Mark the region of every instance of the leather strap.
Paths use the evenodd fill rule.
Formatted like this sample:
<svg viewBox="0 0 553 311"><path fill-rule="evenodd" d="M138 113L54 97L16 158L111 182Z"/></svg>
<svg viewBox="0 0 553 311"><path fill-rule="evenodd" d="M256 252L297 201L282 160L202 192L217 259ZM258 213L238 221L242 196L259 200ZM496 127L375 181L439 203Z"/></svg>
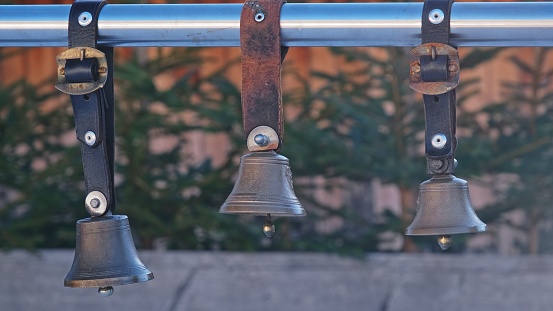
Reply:
<svg viewBox="0 0 553 311"><path fill-rule="evenodd" d="M108 78L104 87L94 92L83 95L70 95L74 112L77 139L81 142L81 150L84 172L86 192L99 191L106 197L108 207L103 215L108 214L115 209L114 178L114 105L113 74L113 48L98 48L105 54L108 65ZM98 24L99 15L103 6L108 2L104 0L78 0L73 3L70 11L68 33L68 44L70 48L79 47L97 48ZM66 77L69 82L91 82L98 78L97 71L97 59L81 59L67 60L65 68ZM85 11L91 14L85 19L92 19L88 25L82 22ZM91 144L90 135L91 131L95 136L95 142ZM78 19L81 18L81 25Z"/></svg>
<svg viewBox="0 0 553 311"><path fill-rule="evenodd" d="M451 8L454 1L452 0L426 0L423 7L422 24L422 31L421 33L422 43L441 43L449 45L450 31L450 24ZM432 23L429 18L430 12L435 9L437 9L443 12L443 20L441 23L437 24Z"/></svg>
<svg viewBox="0 0 553 311"><path fill-rule="evenodd" d="M450 91L439 95L423 95L425 111L425 149L428 166L428 171L430 174L453 173L455 168L454 165L454 154L457 143L455 135L456 127L456 89ZM424 4L422 19L422 44L429 43L440 43L449 45L450 31L450 17L453 0L426 0ZM429 55L420 57L421 71L421 80L427 82L435 82L446 81L449 76L449 60L447 55L439 55L433 56ZM432 23L429 17L432 11L437 9L443 12L443 20L438 23ZM446 142L444 146L440 148L435 147L431 142L438 134L443 134L446 138ZM443 166L435 165L441 161L443 162Z"/></svg>
<svg viewBox="0 0 553 311"><path fill-rule="evenodd" d="M281 86L282 61L288 49L281 46L280 16L281 7L286 2L282 0L247 0L244 5L241 15L240 26L240 37L242 61L242 109L245 138L255 128L259 126L268 126L275 130L278 135L281 145L283 138L283 112Z"/></svg>

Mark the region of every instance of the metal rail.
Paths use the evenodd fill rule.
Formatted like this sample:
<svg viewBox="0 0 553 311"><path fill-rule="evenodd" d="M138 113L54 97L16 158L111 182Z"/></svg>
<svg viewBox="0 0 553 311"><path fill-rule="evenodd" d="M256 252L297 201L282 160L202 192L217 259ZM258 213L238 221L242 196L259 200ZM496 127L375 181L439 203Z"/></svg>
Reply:
<svg viewBox="0 0 553 311"><path fill-rule="evenodd" d="M283 44L289 46L401 46L412 47L420 44L420 35L422 3L303 3L290 3L283 6L281 17ZM99 22L99 44L107 46L187 46L194 47L239 46L239 20L242 4L183 4L169 5L109 4L102 10ZM458 46L553 46L553 2L489 3L459 3L453 4L451 22L452 44ZM67 46L67 22L70 5L0 5L0 46L36 47L41 46Z"/></svg>

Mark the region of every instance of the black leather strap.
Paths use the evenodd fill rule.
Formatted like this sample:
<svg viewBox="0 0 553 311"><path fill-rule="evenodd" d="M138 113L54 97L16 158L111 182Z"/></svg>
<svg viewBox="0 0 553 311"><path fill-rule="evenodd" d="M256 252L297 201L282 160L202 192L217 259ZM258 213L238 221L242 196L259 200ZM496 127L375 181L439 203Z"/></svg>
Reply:
<svg viewBox="0 0 553 311"><path fill-rule="evenodd" d="M449 44L450 32L450 24L451 8L454 1L452 0L426 0L423 7L422 26L422 30L421 35L423 44L432 42L437 43ZM431 23L429 16L431 11L436 9L442 11L444 15L443 21L438 24Z"/></svg>
<svg viewBox="0 0 553 311"><path fill-rule="evenodd" d="M98 30L97 26L100 12L104 5L108 3L107 1L97 0L76 0L73 4L70 11L68 29L69 33L68 40L68 45L70 48L77 47L96 47L97 42ZM79 22L79 16L86 12L90 13L92 18L90 23L83 27Z"/></svg>
<svg viewBox="0 0 553 311"><path fill-rule="evenodd" d="M428 163L428 172L432 174L441 173L453 173L455 168L453 164L454 162L454 154L457 142L455 137L456 119L456 92L454 88L453 90L439 95L423 95L425 114L426 127L425 132L425 150ZM453 0L427 0L424 5L422 19L422 44L429 43L440 43L449 45L450 31L450 16ZM447 55L429 55L420 57L421 73L421 80L427 82L435 82L446 81L449 76L449 60ZM433 146L432 139L438 134L443 134L446 138L446 144L440 148ZM443 13L443 20L438 23L431 22L430 15L432 11L437 9ZM444 166L435 165L441 161Z"/></svg>
<svg viewBox="0 0 553 311"><path fill-rule="evenodd" d="M83 95L70 95L74 112L77 139L81 142L81 150L84 172L86 192L99 191L106 197L108 206L104 215L114 210L116 204L114 190L114 102L113 79L113 48L99 48L106 56L108 67L108 78L104 87L94 92ZM69 19L68 36L68 44L70 48L81 47L88 47L97 48L98 20L101 9L108 2L100 0L86 0L84 1L75 1L71 8ZM98 65L96 59L87 59L86 54L84 59L67 60L65 68L66 79L70 82L91 82L98 78L97 71ZM88 25L79 23L79 19L86 12L90 13L91 20ZM90 144L90 131L96 136L95 143Z"/></svg>

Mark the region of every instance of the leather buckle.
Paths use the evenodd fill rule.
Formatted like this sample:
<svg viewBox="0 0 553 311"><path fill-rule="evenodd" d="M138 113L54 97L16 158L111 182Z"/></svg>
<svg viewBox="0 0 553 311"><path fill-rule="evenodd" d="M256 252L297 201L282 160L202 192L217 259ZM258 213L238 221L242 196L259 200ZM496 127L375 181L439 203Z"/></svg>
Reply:
<svg viewBox="0 0 553 311"><path fill-rule="evenodd" d="M71 95L84 95L95 91L103 87L107 81L108 73L107 66L108 68L106 57L104 53L96 49L88 47L77 47L66 50L58 55L57 54L56 61L58 65L57 76L58 80L55 86L61 92ZM98 80L93 82L71 83L67 82L65 75L65 68L67 60L74 59L80 59L81 61L86 58L96 58L98 62Z"/></svg>
<svg viewBox="0 0 553 311"><path fill-rule="evenodd" d="M438 43L425 43L414 48L409 52L410 56L410 75L409 84L412 89L426 95L436 95L443 94L452 90L459 85L460 62L457 49L446 44ZM438 56L448 56L448 78L446 81L432 82L426 82L421 80L421 72L420 57L422 56L430 56L434 59Z"/></svg>

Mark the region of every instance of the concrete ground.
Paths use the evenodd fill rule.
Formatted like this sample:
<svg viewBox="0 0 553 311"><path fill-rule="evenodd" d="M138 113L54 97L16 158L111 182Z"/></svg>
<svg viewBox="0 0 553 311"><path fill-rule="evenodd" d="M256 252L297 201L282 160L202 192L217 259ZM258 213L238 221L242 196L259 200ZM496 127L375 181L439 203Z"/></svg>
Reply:
<svg viewBox="0 0 553 311"><path fill-rule="evenodd" d="M272 311L311 311L364 310L387 311L422 310L427 311L526 310L553 310L553 257L509 257L485 255L449 255L370 254L364 259L345 258L334 255L303 253L235 253L213 252L141 252L141 259L155 275L155 280L144 283L116 287L114 295L108 298L100 297L94 289L76 289L63 287L63 280L72 263L73 252L69 250L48 250L32 254L22 251L0 253L0 310L68 310L85 311L94 310L169 311L173 310Z"/></svg>

